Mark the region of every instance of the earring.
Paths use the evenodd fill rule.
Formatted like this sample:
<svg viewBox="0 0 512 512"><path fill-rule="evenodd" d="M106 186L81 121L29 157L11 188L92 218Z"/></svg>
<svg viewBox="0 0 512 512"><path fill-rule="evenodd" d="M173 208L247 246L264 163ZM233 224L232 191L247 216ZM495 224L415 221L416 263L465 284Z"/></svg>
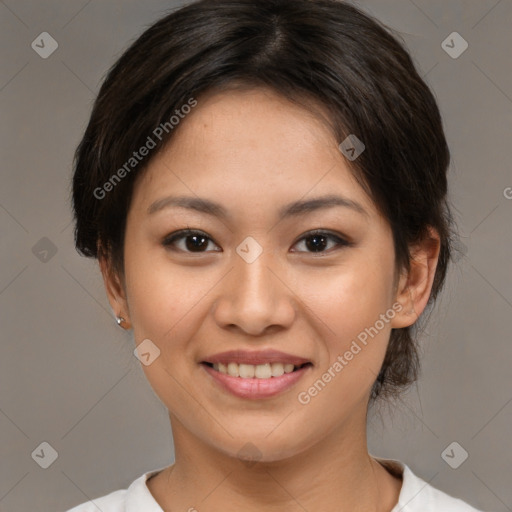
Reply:
<svg viewBox="0 0 512 512"><path fill-rule="evenodd" d="M121 324L126 321L125 320L125 319L121 317L116 316L116 321L118 325L122 327Z"/></svg>

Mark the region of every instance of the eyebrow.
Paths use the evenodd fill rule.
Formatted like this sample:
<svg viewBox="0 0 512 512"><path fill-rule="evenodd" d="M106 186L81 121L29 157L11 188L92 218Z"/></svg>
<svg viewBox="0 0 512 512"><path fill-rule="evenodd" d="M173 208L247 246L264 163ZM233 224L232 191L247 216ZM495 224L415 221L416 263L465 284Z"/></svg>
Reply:
<svg viewBox="0 0 512 512"><path fill-rule="evenodd" d="M282 220L289 217L299 216L323 209L335 207L346 207L369 218L368 212L357 202L341 196L333 195L328 195L307 200L301 200L293 202L281 208L278 213L278 218ZM184 196L169 196L158 200L151 204L146 212L150 215L169 207L179 207L189 209L227 220L230 216L225 207L220 204L204 198Z"/></svg>

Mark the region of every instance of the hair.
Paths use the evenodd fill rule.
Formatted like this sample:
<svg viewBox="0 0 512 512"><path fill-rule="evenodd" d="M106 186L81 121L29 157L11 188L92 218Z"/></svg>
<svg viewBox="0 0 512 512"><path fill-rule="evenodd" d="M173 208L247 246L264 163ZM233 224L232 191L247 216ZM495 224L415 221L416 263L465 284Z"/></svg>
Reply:
<svg viewBox="0 0 512 512"><path fill-rule="evenodd" d="M123 252L126 221L135 182L155 156L172 138L179 126L171 126L170 119L207 93L263 87L270 88L286 99L306 107L321 106L328 115L328 124L338 143L353 133L365 144L365 149L355 161L347 162L351 171L392 229L395 252L395 279L399 270L410 270L411 256L410 247L429 236L429 227L435 228L440 238L440 254L427 306L432 305L443 285L452 250L452 217L447 199L447 173L450 157L438 107L432 93L420 76L403 42L391 29L347 3L335 0L199 0L169 13L145 30L128 48L108 71L95 101L89 123L74 155L73 202L75 221L75 244L78 252L86 257L106 258L118 274L123 276ZM411 326L392 330L383 364L371 390L370 403L379 396L396 397L417 379L420 367L415 329L417 322ZM150 138L154 146L144 159L133 161L133 152L147 144Z"/></svg>

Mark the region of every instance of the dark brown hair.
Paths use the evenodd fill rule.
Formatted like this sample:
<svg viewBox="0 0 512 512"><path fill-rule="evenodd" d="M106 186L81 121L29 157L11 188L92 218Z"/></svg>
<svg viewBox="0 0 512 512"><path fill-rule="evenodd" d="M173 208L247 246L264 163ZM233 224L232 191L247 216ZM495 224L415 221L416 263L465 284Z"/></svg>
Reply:
<svg viewBox="0 0 512 512"><path fill-rule="evenodd" d="M334 0L203 0L191 3L163 17L143 32L110 69L97 96L87 128L75 154L73 184L76 248L81 254L91 257L107 257L115 270L123 276L123 251L126 220L135 180L179 128L169 121L191 100L200 102L202 94L234 87L270 87L283 97L306 106L321 105L329 115L329 123L338 143L354 133L365 145L365 151L349 165L352 172L392 228L396 258L396 270L409 269L411 255L408 247L428 236L427 229L430 225L438 232L441 242L440 254L429 302L433 303L443 285L451 253L452 219L447 198L447 171L450 157L439 111L432 93L419 75L404 45L390 29L347 3ZM415 326L392 330L384 362L372 389L371 399L381 396L394 396L417 379L419 366ZM144 158L127 166L135 151L148 143L149 136L156 146ZM160 138L155 136L155 128L166 126L159 132Z"/></svg>

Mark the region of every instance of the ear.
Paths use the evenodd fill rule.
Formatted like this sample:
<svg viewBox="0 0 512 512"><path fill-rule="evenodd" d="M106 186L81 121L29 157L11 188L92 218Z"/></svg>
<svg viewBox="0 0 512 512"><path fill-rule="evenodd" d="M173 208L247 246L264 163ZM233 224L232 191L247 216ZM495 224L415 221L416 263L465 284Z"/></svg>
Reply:
<svg viewBox="0 0 512 512"><path fill-rule="evenodd" d="M398 302L403 308L396 314L391 323L392 328L402 328L412 325L418 318L426 307L431 291L439 256L440 248L440 238L437 232L434 228L428 227L429 235L420 242L411 248L411 258L410 271L402 273L400 277L394 302Z"/></svg>
<svg viewBox="0 0 512 512"><path fill-rule="evenodd" d="M98 260L104 283L107 296L111 307L116 317L121 317L125 320L119 324L124 329L131 329L131 323L123 278L115 272L109 258L100 251L98 253Z"/></svg>

